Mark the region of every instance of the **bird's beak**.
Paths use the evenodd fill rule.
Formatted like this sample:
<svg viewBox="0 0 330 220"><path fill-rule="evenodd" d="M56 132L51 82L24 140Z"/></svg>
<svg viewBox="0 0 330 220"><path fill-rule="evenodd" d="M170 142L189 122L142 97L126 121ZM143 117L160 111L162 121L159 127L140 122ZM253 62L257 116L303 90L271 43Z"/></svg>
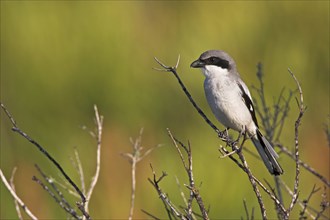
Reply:
<svg viewBox="0 0 330 220"><path fill-rule="evenodd" d="M198 59L199 60L196 60L192 63L191 63L190 67L195 68L199 68L204 67L205 63L204 65L204 62Z"/></svg>

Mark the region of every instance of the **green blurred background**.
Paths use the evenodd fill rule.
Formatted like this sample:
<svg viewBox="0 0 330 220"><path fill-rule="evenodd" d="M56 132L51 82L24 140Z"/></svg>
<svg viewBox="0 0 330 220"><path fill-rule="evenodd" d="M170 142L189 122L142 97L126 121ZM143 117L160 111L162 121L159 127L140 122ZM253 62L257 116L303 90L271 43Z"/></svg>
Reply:
<svg viewBox="0 0 330 220"><path fill-rule="evenodd" d="M127 219L130 205L130 165L119 153L131 151L129 138L138 136L140 128L144 127L143 146L149 148L163 144L137 165L137 181L136 202L134 218L147 218L140 210L144 209L159 217L166 218L166 213L161 202L152 186L146 181L152 174L148 163L152 163L159 176L163 170L170 175L160 183L164 190L176 204L183 204L175 179L177 175L182 184L187 182L181 162L166 133L166 128L170 128L176 137L183 141L190 141L193 149L195 178L206 205L210 205L210 217L214 219L235 219L245 216L242 200L246 199L249 208L255 207L255 214L260 217L258 204L246 175L229 159L219 159L218 146L222 144L189 103L174 77L170 74L153 70L157 65L153 59L154 55L169 65L174 65L178 54L182 56L178 72L197 102L212 120L216 122L204 98L203 77L199 71L189 68L190 63L204 51L210 49L223 49L234 57L243 78L249 86L258 84L256 76L256 64L260 61L264 64L266 94L270 104L283 87L295 89L295 85L286 68L290 68L301 82L308 109L303 119L300 136L301 144L301 158L329 179L329 148L323 129L329 118L329 1L281 1L265 2L187 1L183 2L119 1L1 1L1 100L16 119L20 127L45 147L63 166L75 181L79 182L78 176L70 162L75 146L80 153L86 178L89 182L95 168L95 141L80 128L83 124L93 130L93 104L97 105L101 114L105 116L102 152L102 162L100 178L90 202L90 214L95 219ZM66 218L66 215L40 186L30 180L33 175L39 175L34 167L35 163L39 164L45 172L60 180L60 175L45 157L24 139L11 131L9 121L1 110L1 168L9 179L13 167L18 167L15 181L17 192L30 208L39 218L56 219ZM297 103L292 99L290 112L281 140L289 149L293 147L294 122L297 116ZM0 219L17 218L12 199L1 183ZM314 185L324 186L303 169L300 199L306 198ZM272 178L259 160L247 154L247 160L257 176L273 182ZM284 155L279 159L285 171L283 178L292 188L294 176L294 163ZM274 218L273 203L264 195L269 216ZM313 197L311 204L318 210L321 192ZM249 142L246 147L255 150Z"/></svg>

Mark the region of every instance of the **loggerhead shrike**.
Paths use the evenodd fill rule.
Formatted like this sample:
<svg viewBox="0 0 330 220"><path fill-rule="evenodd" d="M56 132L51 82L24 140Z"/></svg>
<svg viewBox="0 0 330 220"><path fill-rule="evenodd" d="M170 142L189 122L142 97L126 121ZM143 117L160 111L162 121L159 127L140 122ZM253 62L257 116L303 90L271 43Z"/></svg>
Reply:
<svg viewBox="0 0 330 220"><path fill-rule="evenodd" d="M261 133L259 130L252 99L248 88L239 75L234 61L226 52L218 50L210 50L201 54L199 58L191 64L191 67L196 68L201 68L202 72L205 76L204 87L206 97L213 113L220 122L228 129L230 128L240 132L246 132L250 135L252 140L269 172L274 175L279 175L283 173L283 170L275 158L279 157L271 145Z"/></svg>

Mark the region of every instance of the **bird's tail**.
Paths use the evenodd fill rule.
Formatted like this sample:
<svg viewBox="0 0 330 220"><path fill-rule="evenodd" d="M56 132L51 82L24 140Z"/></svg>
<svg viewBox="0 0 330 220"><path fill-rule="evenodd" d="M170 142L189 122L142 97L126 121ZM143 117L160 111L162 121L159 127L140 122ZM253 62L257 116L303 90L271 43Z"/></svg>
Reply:
<svg viewBox="0 0 330 220"><path fill-rule="evenodd" d="M252 139L252 140L258 151L264 163L269 171L272 175L280 175L284 172L280 165L276 159L277 158L279 157L271 145L258 129L257 130L256 134Z"/></svg>

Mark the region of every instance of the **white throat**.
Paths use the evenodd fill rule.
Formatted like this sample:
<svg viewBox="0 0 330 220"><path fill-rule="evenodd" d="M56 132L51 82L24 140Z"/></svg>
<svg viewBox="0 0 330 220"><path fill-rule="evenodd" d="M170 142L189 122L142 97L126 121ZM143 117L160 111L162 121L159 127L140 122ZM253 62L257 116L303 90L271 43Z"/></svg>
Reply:
<svg viewBox="0 0 330 220"><path fill-rule="evenodd" d="M201 67L202 71L202 73L206 76L204 77L210 78L227 76L229 73L228 69L225 69L218 66L212 65L207 65L202 68Z"/></svg>

